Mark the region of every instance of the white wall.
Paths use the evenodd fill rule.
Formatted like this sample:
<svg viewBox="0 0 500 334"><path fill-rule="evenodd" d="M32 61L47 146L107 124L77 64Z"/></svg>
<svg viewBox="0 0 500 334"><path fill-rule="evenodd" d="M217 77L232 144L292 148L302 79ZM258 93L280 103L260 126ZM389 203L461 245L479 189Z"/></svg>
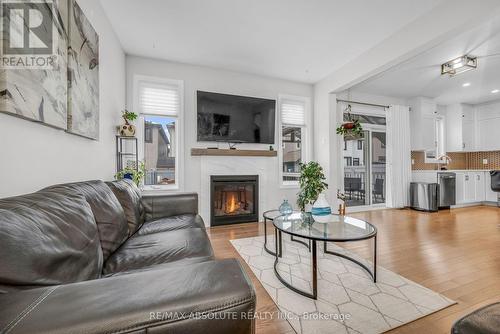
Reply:
<svg viewBox="0 0 500 334"><path fill-rule="evenodd" d="M141 75L180 80L184 81L184 102L183 159L184 157L182 172L184 177L181 187L181 191L194 191L204 195L207 181L207 173L211 170L220 170L219 161L230 168L234 165L241 166L242 158L213 157L209 158L192 157L190 153L192 147L201 147L214 146L213 144L197 141L196 92L198 90L274 99L278 99L278 94L285 94L312 98L312 85L229 71L132 56L127 56L127 106L133 110L133 81L134 75ZM279 169L278 158L264 158L250 158L254 161L246 165L260 165L254 168L256 174L260 174L259 170L265 170L266 178L260 182L265 182L267 197L260 211L269 208L277 208L283 199L287 198L295 206L297 189L289 189L281 188L278 177ZM240 144L238 148L243 148L269 149L269 144ZM312 140L309 140L308 152L312 153ZM234 173L238 172L241 167L234 167ZM226 148L227 144L220 144L220 148ZM200 201L208 201L208 198L200 198ZM204 205L200 205L203 217ZM203 164L212 164L211 168L203 165ZM276 139L274 148L278 149ZM205 213L204 220L208 221ZM312 138L312 131L308 131Z"/></svg>
<svg viewBox="0 0 500 334"><path fill-rule="evenodd" d="M120 123L120 111L124 108L125 100L125 56L120 44L105 15L98 0L79 0L78 3L97 32L100 40L100 63L99 67L100 101L100 139L95 141L68 134L61 130L55 129L5 114L0 114L0 198L32 192L49 185L58 183L94 179L112 180L115 171L115 126Z"/></svg>

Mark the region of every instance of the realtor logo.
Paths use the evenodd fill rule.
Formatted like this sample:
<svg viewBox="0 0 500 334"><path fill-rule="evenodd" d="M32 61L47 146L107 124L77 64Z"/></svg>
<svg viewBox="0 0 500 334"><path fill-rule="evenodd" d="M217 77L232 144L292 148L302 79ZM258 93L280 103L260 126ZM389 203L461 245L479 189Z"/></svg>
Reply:
<svg viewBox="0 0 500 334"><path fill-rule="evenodd" d="M52 68L56 58L53 47L54 41L53 5L52 1L21 1L11 0L2 2L1 8L2 12L2 52L1 67L6 68L45 69Z"/></svg>

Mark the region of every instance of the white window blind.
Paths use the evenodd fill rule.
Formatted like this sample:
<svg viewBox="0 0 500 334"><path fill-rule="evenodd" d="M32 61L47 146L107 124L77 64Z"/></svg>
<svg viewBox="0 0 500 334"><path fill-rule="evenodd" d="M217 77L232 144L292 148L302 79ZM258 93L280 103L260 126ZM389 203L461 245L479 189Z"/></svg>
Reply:
<svg viewBox="0 0 500 334"><path fill-rule="evenodd" d="M301 101L287 100L282 100L281 105L281 120L283 125L287 125L304 126L305 124L305 102Z"/></svg>
<svg viewBox="0 0 500 334"><path fill-rule="evenodd" d="M180 113L180 87L176 84L161 84L144 81L140 81L139 84L139 106L141 114L152 115L162 115L175 116Z"/></svg>

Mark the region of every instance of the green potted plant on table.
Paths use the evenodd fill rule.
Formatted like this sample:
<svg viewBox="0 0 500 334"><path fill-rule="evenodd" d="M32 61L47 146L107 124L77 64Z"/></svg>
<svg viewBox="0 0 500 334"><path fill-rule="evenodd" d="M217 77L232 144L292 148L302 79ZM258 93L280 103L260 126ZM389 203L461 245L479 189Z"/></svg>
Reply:
<svg viewBox="0 0 500 334"><path fill-rule="evenodd" d="M307 206L314 204L322 192L328 188L328 184L325 182L326 178L323 172L323 170L320 164L316 162L310 162L305 164L300 162L300 173L299 182L300 190L298 196L297 203L301 211L305 212Z"/></svg>
<svg viewBox="0 0 500 334"><path fill-rule="evenodd" d="M120 171L116 174L115 173L115 178L118 180L125 179L129 179L133 181L139 187L145 175L145 165L143 161L139 162L139 168L137 169L130 167L126 167Z"/></svg>

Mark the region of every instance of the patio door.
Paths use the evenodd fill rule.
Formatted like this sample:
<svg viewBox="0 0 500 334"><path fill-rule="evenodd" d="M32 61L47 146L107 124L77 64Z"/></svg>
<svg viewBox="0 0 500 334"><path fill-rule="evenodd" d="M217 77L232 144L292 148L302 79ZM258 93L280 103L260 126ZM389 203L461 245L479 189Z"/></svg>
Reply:
<svg viewBox="0 0 500 334"><path fill-rule="evenodd" d="M386 139L385 126L368 124L363 124L363 134L362 138L351 140L344 140L343 158L344 192L347 197L346 203L347 207L379 206L385 204L386 190Z"/></svg>

